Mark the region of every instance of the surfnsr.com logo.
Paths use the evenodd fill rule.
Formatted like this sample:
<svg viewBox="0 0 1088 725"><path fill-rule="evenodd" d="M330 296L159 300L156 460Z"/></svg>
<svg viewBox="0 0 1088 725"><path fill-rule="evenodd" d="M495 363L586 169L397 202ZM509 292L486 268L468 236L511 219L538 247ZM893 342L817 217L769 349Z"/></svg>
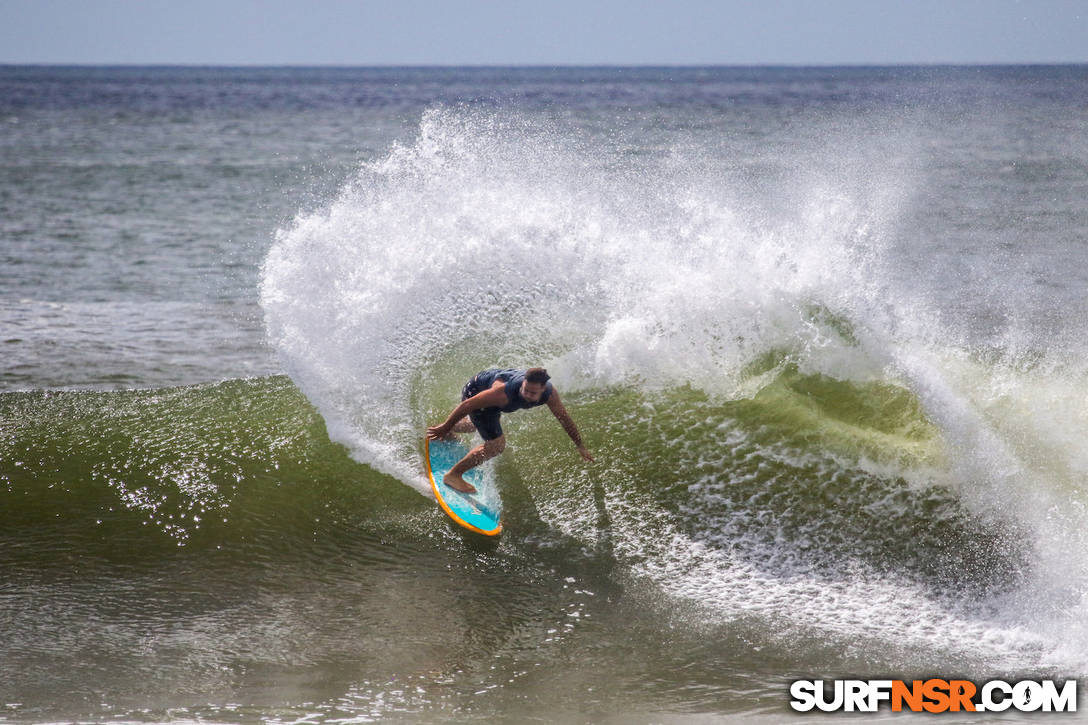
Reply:
<svg viewBox="0 0 1088 725"><path fill-rule="evenodd" d="M790 685L791 709L805 713L815 709L822 711L875 712L886 703L893 712L904 711L937 713L952 712L1000 712L1011 709L1023 712L1075 712L1077 703L1077 680L1067 680L1059 686L1054 680L1007 682L995 679L979 685L967 680L935 679L907 681L899 680L835 680L826 684L824 680L797 680Z"/></svg>

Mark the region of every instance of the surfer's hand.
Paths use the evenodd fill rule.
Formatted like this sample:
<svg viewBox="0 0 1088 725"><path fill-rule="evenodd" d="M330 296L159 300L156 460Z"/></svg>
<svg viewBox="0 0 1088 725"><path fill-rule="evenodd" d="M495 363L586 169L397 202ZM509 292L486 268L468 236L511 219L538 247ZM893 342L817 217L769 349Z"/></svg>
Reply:
<svg viewBox="0 0 1088 725"><path fill-rule="evenodd" d="M428 427L426 436L428 440L439 440L448 437L450 432L450 427L444 423L436 426Z"/></svg>
<svg viewBox="0 0 1088 725"><path fill-rule="evenodd" d="M579 447L578 451L582 458L587 462L594 462L594 458L590 453L585 447Z"/></svg>

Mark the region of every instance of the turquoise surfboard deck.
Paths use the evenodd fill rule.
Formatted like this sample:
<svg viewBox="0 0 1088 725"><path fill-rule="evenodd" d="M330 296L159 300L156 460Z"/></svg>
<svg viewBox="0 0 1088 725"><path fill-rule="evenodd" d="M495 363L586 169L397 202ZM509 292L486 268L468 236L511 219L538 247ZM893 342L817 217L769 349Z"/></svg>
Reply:
<svg viewBox="0 0 1088 725"><path fill-rule="evenodd" d="M458 440L427 440L425 448L427 471L436 500L451 519L468 530L487 536L498 536L501 532L501 503L494 480L477 467L467 472L463 478L477 489L476 493L469 494L460 492L443 483L443 476L468 452L468 448Z"/></svg>

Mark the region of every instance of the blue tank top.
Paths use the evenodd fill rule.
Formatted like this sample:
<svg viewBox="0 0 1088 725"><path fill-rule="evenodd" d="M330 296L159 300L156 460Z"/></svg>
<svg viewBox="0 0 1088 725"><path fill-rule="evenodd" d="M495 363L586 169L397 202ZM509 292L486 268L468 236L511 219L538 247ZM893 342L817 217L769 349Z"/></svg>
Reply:
<svg viewBox="0 0 1088 725"><path fill-rule="evenodd" d="M504 406L496 408L502 412L509 413L522 409L532 408L546 403L550 397L553 388L551 382L546 383L544 391L539 400L535 402L529 402L523 398L520 391L521 385L525 378L526 370L493 368L481 372L474 377L466 387L469 397L492 387L495 381L503 381L508 403Z"/></svg>

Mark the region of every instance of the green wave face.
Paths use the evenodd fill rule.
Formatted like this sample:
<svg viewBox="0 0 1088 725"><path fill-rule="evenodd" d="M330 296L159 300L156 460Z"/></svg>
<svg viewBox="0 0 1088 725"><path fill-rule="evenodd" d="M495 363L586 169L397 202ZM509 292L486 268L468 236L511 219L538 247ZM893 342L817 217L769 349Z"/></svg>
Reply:
<svg viewBox="0 0 1088 725"><path fill-rule="evenodd" d="M556 521L578 522L598 487L635 519L667 520L698 537L715 528L730 532L730 547L749 541L752 555L782 556L784 546L813 566L832 569L845 558L858 557L878 567L895 567L932 584L943 584L958 563L980 587L1006 581L1024 553L992 524L969 514L946 488L909 483L909 474L939 466L944 455L940 436L908 391L887 383L853 384L787 369L750 399L722 402L689 387L657 393L620 388L575 396L572 405L599 464L583 467L560 428L545 411L508 417L511 449L503 466L516 518L519 499L550 509ZM14 540L50 540L52 528L63 527L66 540L121 556L141 557L161 546L192 545L202 547L260 541L274 548L281 541L315 536L315 529L351 527L375 535L428 509L426 501L396 481L352 460L343 446L331 442L316 411L286 378L265 378L178 389L117 392L10 393L1 397L4 419L18 421L3 439L4 524ZM639 540L625 544L638 556Z"/></svg>
<svg viewBox="0 0 1088 725"><path fill-rule="evenodd" d="M515 440L518 462L534 496L561 509L555 516L569 521L581 518L593 486L607 492L608 502L632 521L641 540L627 546L636 559L654 550L665 529L676 528L692 539L772 569L797 569L833 576L861 563L875 572L890 571L935 589L952 585L966 595L1014 589L1027 555L1021 527L1005 517L982 515L966 507L953 491L932 481L930 474L942 467L945 453L942 438L908 391L888 383L854 384L788 369L751 399L721 402L689 387L655 394L627 391L598 395L579 409L579 422L588 429L592 447L600 451L600 465L583 470L561 430L549 420L537 420ZM578 482L575 496L561 482Z"/></svg>
<svg viewBox="0 0 1088 725"><path fill-rule="evenodd" d="M689 387L655 391L627 387L578 391L564 396L598 462L585 466L545 408L507 417L510 446L494 467L504 502L504 536L497 549L479 550L451 529L439 507L398 480L354 461L343 446L330 441L319 415L287 378L277 377L164 390L3 394L2 482L0 565L13 576L8 602L26 612L63 611L55 625L66 632L98 631L74 654L68 670L102 666L102 687L140 701L185 682L201 702L214 701L224 672L274 672L278 662L291 661L328 683L329 697L395 676L419 683L426 696L461 701L495 662L512 673L528 665L559 677L575 656L582 681L608 684L614 703L689 702L690 686L704 687L705 706L720 712L751 677L792 668L922 670L936 660L970 673L1021 666L1039 650L987 640L997 626L1004 639L1022 636L1019 628L977 614L980 605L998 613L1034 582L1033 533L1015 518L981 512L929 475L944 464L946 444L908 391L890 383L850 384L786 367L751 398L725 401ZM8 676L33 691L21 636L7 645ZM649 673L609 654L620 642L637 660L664 662ZM515 687L507 693L545 706L547 698ZM36 646L25 616L12 612L16 626ZM157 667L154 680L135 678L134 667ZM433 689L431 670L447 673L449 685ZM709 660L719 664L703 673L690 668ZM85 651L101 652L89 665Z"/></svg>
<svg viewBox="0 0 1088 725"><path fill-rule="evenodd" d="M6 485L2 518L15 539L48 539L51 528L61 527L81 545L99 547L121 556L142 557L146 546L222 544L259 536L272 540L310 530L322 517L370 516L389 506L417 506L415 495L350 459L342 447L329 441L320 417L286 377L234 381L186 388L113 392L50 392L10 393L0 396L3 419L14 422L2 439L0 480Z"/></svg>

